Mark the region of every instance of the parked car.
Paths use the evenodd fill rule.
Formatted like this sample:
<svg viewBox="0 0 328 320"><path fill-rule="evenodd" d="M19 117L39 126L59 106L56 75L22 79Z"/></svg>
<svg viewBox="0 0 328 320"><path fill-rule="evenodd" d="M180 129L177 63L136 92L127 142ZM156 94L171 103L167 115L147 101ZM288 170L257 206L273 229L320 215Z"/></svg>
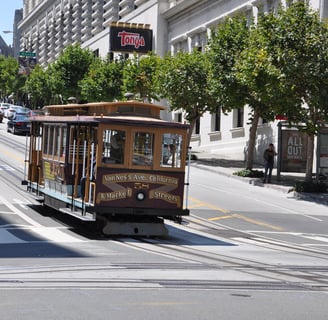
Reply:
<svg viewBox="0 0 328 320"><path fill-rule="evenodd" d="M11 105L12 104L6 103L0 103L0 124L3 120L5 112Z"/></svg>
<svg viewBox="0 0 328 320"><path fill-rule="evenodd" d="M14 134L29 134L30 132L30 119L28 114L26 113L15 113L13 116L8 119L7 124L7 132L11 132Z"/></svg>
<svg viewBox="0 0 328 320"><path fill-rule="evenodd" d="M4 113L4 117L8 118L8 119L13 116L16 112L16 106L12 105L10 107L6 109Z"/></svg>
<svg viewBox="0 0 328 320"><path fill-rule="evenodd" d="M9 119L16 113L27 113L31 110L28 108L27 108L20 106L16 105L11 105L7 110L6 108L5 112L4 116Z"/></svg>
<svg viewBox="0 0 328 320"><path fill-rule="evenodd" d="M13 105L9 103L0 103L0 114L1 112L4 117L5 111L6 110L11 106Z"/></svg>

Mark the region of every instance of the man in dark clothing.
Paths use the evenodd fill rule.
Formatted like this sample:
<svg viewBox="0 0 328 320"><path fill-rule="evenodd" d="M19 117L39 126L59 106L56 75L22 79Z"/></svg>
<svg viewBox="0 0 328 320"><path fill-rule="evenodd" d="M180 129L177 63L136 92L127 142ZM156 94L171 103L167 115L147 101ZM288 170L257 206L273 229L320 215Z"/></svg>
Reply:
<svg viewBox="0 0 328 320"><path fill-rule="evenodd" d="M273 171L274 162L274 158L276 154L275 150L274 149L274 145L271 143L270 143L268 148L265 150L263 155L265 163L265 169L263 183L266 183L266 180L268 180L268 183L271 183L272 169Z"/></svg>

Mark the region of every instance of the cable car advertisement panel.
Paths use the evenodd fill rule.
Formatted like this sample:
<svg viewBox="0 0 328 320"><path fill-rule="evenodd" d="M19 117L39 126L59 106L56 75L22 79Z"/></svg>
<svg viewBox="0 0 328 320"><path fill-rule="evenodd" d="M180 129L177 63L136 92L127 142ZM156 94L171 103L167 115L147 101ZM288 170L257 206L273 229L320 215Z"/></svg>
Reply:
<svg viewBox="0 0 328 320"><path fill-rule="evenodd" d="M148 207L173 208L177 209L182 208L183 199L180 197L183 193L184 183L184 173L178 172L171 172L169 173L161 172L157 174L145 172L131 171L127 171L123 170L119 172L116 169L111 172L107 169L99 168L97 174L96 206L97 206L134 207Z"/></svg>

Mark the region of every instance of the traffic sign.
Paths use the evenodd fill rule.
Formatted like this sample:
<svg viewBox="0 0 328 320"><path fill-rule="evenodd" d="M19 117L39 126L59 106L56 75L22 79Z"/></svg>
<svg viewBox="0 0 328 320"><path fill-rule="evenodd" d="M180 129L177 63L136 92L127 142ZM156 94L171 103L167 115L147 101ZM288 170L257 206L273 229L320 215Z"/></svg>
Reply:
<svg viewBox="0 0 328 320"><path fill-rule="evenodd" d="M23 51L18 53L20 54L18 55L25 57L36 57L36 53L35 52L31 52Z"/></svg>

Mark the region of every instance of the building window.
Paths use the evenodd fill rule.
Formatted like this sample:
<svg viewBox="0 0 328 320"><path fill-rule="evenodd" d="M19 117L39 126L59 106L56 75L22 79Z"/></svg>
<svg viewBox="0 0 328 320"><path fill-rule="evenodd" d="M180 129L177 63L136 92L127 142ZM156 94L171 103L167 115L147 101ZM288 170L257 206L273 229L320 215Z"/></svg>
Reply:
<svg viewBox="0 0 328 320"><path fill-rule="evenodd" d="M188 52L188 41L186 40L179 42L173 45L172 55L176 54L181 51L182 52Z"/></svg>
<svg viewBox="0 0 328 320"><path fill-rule="evenodd" d="M174 120L177 122L182 123L182 114L180 111L179 113L175 113L174 116Z"/></svg>
<svg viewBox="0 0 328 320"><path fill-rule="evenodd" d="M194 134L199 135L200 133L200 119L197 119L195 125L194 130Z"/></svg>
<svg viewBox="0 0 328 320"><path fill-rule="evenodd" d="M199 51L199 52L203 52L207 44L207 37L206 33L199 33L201 34L197 34L192 38L191 43L191 49L197 48L195 49Z"/></svg>
<svg viewBox="0 0 328 320"><path fill-rule="evenodd" d="M218 107L216 113L212 114L211 121L211 131L213 132L222 130L221 129L221 109L222 108Z"/></svg>
<svg viewBox="0 0 328 320"><path fill-rule="evenodd" d="M244 108L240 108L238 109L234 109L233 112L233 128L243 127L244 125Z"/></svg>

